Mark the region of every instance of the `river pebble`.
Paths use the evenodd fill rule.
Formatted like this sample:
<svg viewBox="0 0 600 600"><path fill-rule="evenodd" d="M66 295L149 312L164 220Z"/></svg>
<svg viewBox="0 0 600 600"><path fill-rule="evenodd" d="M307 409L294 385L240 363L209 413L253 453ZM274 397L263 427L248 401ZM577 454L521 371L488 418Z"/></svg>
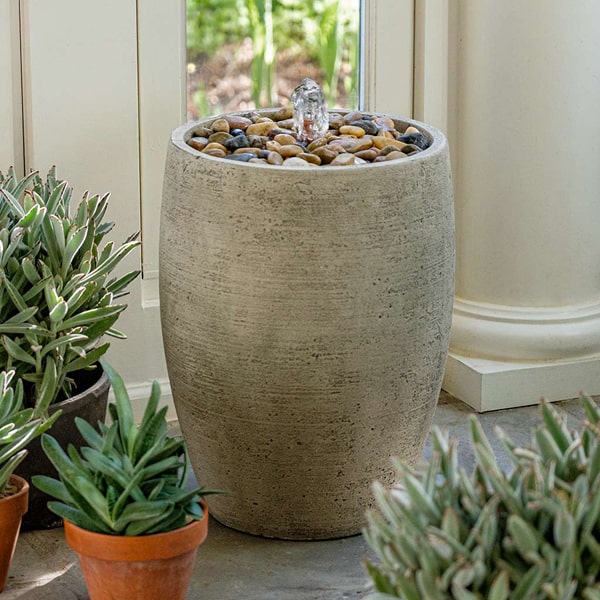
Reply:
<svg viewBox="0 0 600 600"><path fill-rule="evenodd" d="M429 142L427 135L414 126L398 129L395 121L390 116L364 114L359 111L350 111L346 113L329 113L329 129L324 135L316 139L299 141L295 131L291 106L269 112L252 111L242 114L230 114L216 117L209 126L199 125L192 130L192 134L187 143L193 149L203 154L238 162L248 162L273 166L315 167L320 165L343 166L358 165L408 159L427 149Z"/></svg>

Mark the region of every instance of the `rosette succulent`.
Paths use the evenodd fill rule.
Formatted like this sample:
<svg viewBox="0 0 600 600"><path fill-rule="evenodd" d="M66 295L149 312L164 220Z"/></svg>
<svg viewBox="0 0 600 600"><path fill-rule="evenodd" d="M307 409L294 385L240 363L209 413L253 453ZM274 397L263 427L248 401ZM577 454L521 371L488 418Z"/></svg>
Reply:
<svg viewBox="0 0 600 600"><path fill-rule="evenodd" d="M158 409L160 388L157 382L153 383L151 394L140 425L135 425L130 400L121 377L107 364L102 362L111 382L115 400L108 408L113 424L98 423L99 432L82 419L76 417L76 425L88 445L77 451L72 445L65 452L49 434L42 435L42 447L58 472L59 480L41 475L33 476L33 483L44 492L58 499L49 503L49 508L59 516L86 530L113 535L132 536L166 532L179 528L192 520L200 520L203 515L200 498L214 492L200 488L186 490L188 467L187 454L184 441L167 436L166 406Z"/></svg>
<svg viewBox="0 0 600 600"><path fill-rule="evenodd" d="M23 387L21 381L17 381L13 389L12 384L14 376L14 371L4 372L3 370L0 374L0 497L7 488L9 480L14 471L26 456L27 452L26 446L30 441L50 428L61 412L56 412L47 420L33 419L33 408L23 408Z"/></svg>

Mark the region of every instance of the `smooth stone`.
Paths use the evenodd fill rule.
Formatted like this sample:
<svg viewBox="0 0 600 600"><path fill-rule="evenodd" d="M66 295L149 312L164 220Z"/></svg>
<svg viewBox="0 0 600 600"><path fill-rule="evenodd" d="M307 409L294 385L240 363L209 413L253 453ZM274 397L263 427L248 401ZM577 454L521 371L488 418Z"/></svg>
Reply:
<svg viewBox="0 0 600 600"><path fill-rule="evenodd" d="M395 129L395 125L394 121L390 117L384 116L374 118L373 122L379 129L386 130L390 130Z"/></svg>
<svg viewBox="0 0 600 600"><path fill-rule="evenodd" d="M258 153L257 155L260 159L261 158L267 159L271 151L264 149L261 148Z"/></svg>
<svg viewBox="0 0 600 600"><path fill-rule="evenodd" d="M279 151L282 157L287 158L293 157L304 152L303 148L297 145L293 144L289 144L285 145L282 145Z"/></svg>
<svg viewBox="0 0 600 600"><path fill-rule="evenodd" d="M422 150L426 149L428 145L427 140L423 134L419 132L420 133L415 133L405 134L399 137L398 140L407 144L412 144L416 146Z"/></svg>
<svg viewBox="0 0 600 600"><path fill-rule="evenodd" d="M387 145L379 151L379 156L386 156L393 152L402 151L398 147L390 144L391 145Z"/></svg>
<svg viewBox="0 0 600 600"><path fill-rule="evenodd" d="M230 125L228 121L224 118L219 118L214 121L211 125L212 130L216 132L224 132L229 133L230 129Z"/></svg>
<svg viewBox="0 0 600 600"><path fill-rule="evenodd" d="M229 160L243 162L247 162L251 159L256 157L257 156L253 153L249 152L244 152L246 153L240 153L238 154L236 153L226 156L226 159Z"/></svg>
<svg viewBox="0 0 600 600"><path fill-rule="evenodd" d="M262 136L256 135L249 135L247 136L248 138L249 146L255 148L264 148L267 140L267 138Z"/></svg>
<svg viewBox="0 0 600 600"><path fill-rule="evenodd" d="M367 161L373 161L379 154L379 153L376 149L370 148L371 149L363 150L359 151L355 153L355 157L356 156L363 159Z"/></svg>
<svg viewBox="0 0 600 600"><path fill-rule="evenodd" d="M205 138L211 137L209 136L213 134L213 132L210 128L201 126L197 126L193 131L193 135L197 137L207 137Z"/></svg>
<svg viewBox="0 0 600 600"><path fill-rule="evenodd" d="M208 139L205 137L193 137L187 142L189 146L195 149L200 151L204 149L208 143Z"/></svg>
<svg viewBox="0 0 600 600"><path fill-rule="evenodd" d="M387 140L395 140L397 137L393 134L391 129L380 129L375 137L384 137L389 139Z"/></svg>
<svg viewBox="0 0 600 600"><path fill-rule="evenodd" d="M233 128L235 129L230 129L230 134L234 136L236 136L244 134L244 130L237 128Z"/></svg>
<svg viewBox="0 0 600 600"><path fill-rule="evenodd" d="M405 130L404 135L408 134L417 133L421 133L417 128L413 126L410 126Z"/></svg>
<svg viewBox="0 0 600 600"><path fill-rule="evenodd" d="M328 164L338 156L338 152L334 149L333 149L328 146L325 146L314 149L313 153L321 159L322 164Z"/></svg>
<svg viewBox="0 0 600 600"><path fill-rule="evenodd" d="M357 111L351 111L344 115L344 121L347 125L348 124L354 121L363 119L363 116L361 112Z"/></svg>
<svg viewBox="0 0 600 600"><path fill-rule="evenodd" d="M211 142L222 143L222 144L226 141L233 138L231 134L227 132L220 131L214 133L208 138L210 143Z"/></svg>
<svg viewBox="0 0 600 600"><path fill-rule="evenodd" d="M256 158L252 158L247 162L251 163L262 164L268 164L266 160L261 158L255 157Z"/></svg>
<svg viewBox="0 0 600 600"><path fill-rule="evenodd" d="M250 146L249 141L247 135L240 135L227 140L223 144L226 149L232 152L240 148L245 148Z"/></svg>
<svg viewBox="0 0 600 600"><path fill-rule="evenodd" d="M349 124L354 127L358 127L364 130L368 134L372 135L376 135L378 131L378 128L374 122L370 120L364 119L360 119Z"/></svg>
<svg viewBox="0 0 600 600"><path fill-rule="evenodd" d="M393 146L400 151L406 144L400 141L384 136L378 135L371 138L374 146L380 150L387 146Z"/></svg>
<svg viewBox="0 0 600 600"><path fill-rule="evenodd" d="M246 135L251 135L264 136L268 134L268 132L277 127L276 123L272 121L261 121L263 122L258 122L251 125L246 129Z"/></svg>
<svg viewBox="0 0 600 600"><path fill-rule="evenodd" d="M259 117L255 122L255 123L274 122L272 118L267 116L261 116L263 117Z"/></svg>
<svg viewBox="0 0 600 600"><path fill-rule="evenodd" d="M331 161L330 166L343 166L354 165L356 162L356 158L353 154L347 153L342 153L337 156Z"/></svg>
<svg viewBox="0 0 600 600"><path fill-rule="evenodd" d="M278 121L277 123L280 128L283 128L287 130L291 130L294 129L295 124L293 119L291 117L290 119L282 120Z"/></svg>
<svg viewBox="0 0 600 600"><path fill-rule="evenodd" d="M295 135L295 133L290 131L289 129L285 129L278 127L277 127L268 132L268 136L270 139L274 139L277 135L281 134L290 135Z"/></svg>
<svg viewBox="0 0 600 600"><path fill-rule="evenodd" d="M240 148L235 150L233 153L234 154L250 153L257 156L259 152L263 151L262 150L258 148L250 147L246 147L244 148Z"/></svg>
<svg viewBox="0 0 600 600"><path fill-rule="evenodd" d="M365 138L345 137L341 137L341 138L331 141L329 145L333 147L334 146L341 147L344 151L349 153L353 153L371 148L373 145L373 140L369 137Z"/></svg>
<svg viewBox="0 0 600 600"><path fill-rule="evenodd" d="M394 160L404 158L408 157L407 156L403 151L397 150L393 150L392 152L388 153L385 157L386 161Z"/></svg>
<svg viewBox="0 0 600 600"><path fill-rule="evenodd" d="M296 139L295 137L289 134L279 134L274 137L274 141L282 145L286 145L295 144L297 140Z"/></svg>
<svg viewBox="0 0 600 600"><path fill-rule="evenodd" d="M350 125L345 125L339 128L340 134L346 135L350 135L354 136L358 138L362 137L367 133L363 128Z"/></svg>
<svg viewBox="0 0 600 600"><path fill-rule="evenodd" d="M329 128L332 129L338 129L338 131L340 127L345 125L346 123L343 116L337 113L333 113L329 115Z"/></svg>
<svg viewBox="0 0 600 600"><path fill-rule="evenodd" d="M206 148L201 152L204 154L210 155L210 156L223 158L227 155L226 151L222 150L218 148Z"/></svg>
<svg viewBox="0 0 600 600"><path fill-rule="evenodd" d="M279 151L282 145L272 139L265 144L265 148L270 151L280 152Z"/></svg>
<svg viewBox="0 0 600 600"><path fill-rule="evenodd" d="M224 118L229 124L230 129L239 129L245 131L249 125L253 124L252 123L251 119L242 116L234 115L226 115Z"/></svg>
<svg viewBox="0 0 600 600"><path fill-rule="evenodd" d="M321 165L321 160L317 155L310 153L303 152L303 153L297 155L299 159L300 158L312 164L317 165Z"/></svg>
<svg viewBox="0 0 600 600"><path fill-rule="evenodd" d="M387 156L378 156L372 161L373 163L384 162L387 160Z"/></svg>
<svg viewBox="0 0 600 600"><path fill-rule="evenodd" d="M273 120L278 122L287 120L293 118L293 110L291 106L286 107L281 108L273 114Z"/></svg>
<svg viewBox="0 0 600 600"><path fill-rule="evenodd" d="M221 150L227 153L227 149L224 145L217 142L210 142L205 146L204 150L208 150L215 149Z"/></svg>
<svg viewBox="0 0 600 600"><path fill-rule="evenodd" d="M295 167L307 167L309 168L313 166L309 163L301 158L295 157L292 157L285 159L282 166Z"/></svg>
<svg viewBox="0 0 600 600"><path fill-rule="evenodd" d="M273 151L268 154L267 160L268 164L274 165L279 166L277 165L282 165L284 161L283 157L277 152Z"/></svg>
<svg viewBox="0 0 600 600"><path fill-rule="evenodd" d="M402 150L405 154L410 155L418 153L423 151L420 147L414 144L407 144Z"/></svg>
<svg viewBox="0 0 600 600"><path fill-rule="evenodd" d="M307 150L310 152L314 151L315 149L323 146L327 144L327 140L325 138L321 137L316 139L309 144L308 143Z"/></svg>

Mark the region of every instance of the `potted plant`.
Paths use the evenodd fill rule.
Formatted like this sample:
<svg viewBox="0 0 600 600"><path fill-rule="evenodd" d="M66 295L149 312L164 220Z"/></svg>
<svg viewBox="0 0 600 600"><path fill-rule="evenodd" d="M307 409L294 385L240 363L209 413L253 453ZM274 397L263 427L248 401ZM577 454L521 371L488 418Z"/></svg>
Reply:
<svg viewBox="0 0 600 600"><path fill-rule="evenodd" d="M27 455L26 445L33 439L48 429L61 413L55 412L49 419L33 418L34 409L23 406L23 386L21 381L17 379L15 387L10 387L16 372L12 371L0 372L0 592L4 589L8 576L8 572L16 544L22 518L28 507L29 483L13 473L16 468Z"/></svg>
<svg viewBox="0 0 600 600"><path fill-rule="evenodd" d="M155 381L140 426L134 424L132 407L122 379L108 364L102 363L111 383L116 402L108 405L112 424L98 423L98 432L83 419L77 418L75 423L88 445L78 451L70 446L67 454L49 434L42 435L42 446L58 472L59 480L40 475L33 477L34 485L58 500L49 502L50 509L63 518L67 543L77 552L91 600L143 598L147 600L170 598L174 600L185 598L191 577L197 549L207 535L208 509L201 497L212 492L200 488L186 490L188 465L185 442L167 436L166 406L158 409L160 387Z"/></svg>
<svg viewBox="0 0 600 600"><path fill-rule="evenodd" d="M126 305L118 302L128 284L138 275L139 271L131 271L117 278L111 276L112 272L139 244L133 235L120 245L104 241L114 224L104 221L110 195L91 197L86 193L77 205L71 202L72 191L67 182L57 179L54 167L44 180L34 171L20 181L11 167L5 176L0 172L0 369L15 370L15 378L23 381L25 406L33 408L35 418L43 417L60 409L63 414L53 434L78 445L82 440L69 437L76 433L72 418L77 414L94 423L105 416L108 381L96 363L110 346L104 336L126 337L113 326ZM24 520L24 527L51 525L54 517L45 507L47 500L32 491L29 524ZM30 457L19 468L25 478L50 467L38 443L30 445Z"/></svg>
<svg viewBox="0 0 600 600"><path fill-rule="evenodd" d="M506 474L499 467L488 440L476 418L470 416L470 435L476 463L472 475L457 467L457 443L436 427L433 431L433 453L427 468L418 472L397 461L401 479L400 486L389 490L377 483L375 491L381 513L369 512L366 539L381 561L379 565L367 564L377 591L370 600L412 599L501 600L515 599L542 600L598 600L600 596L600 499L600 413L591 398L582 397L587 419L581 430L570 431L558 411L544 400L541 405L543 424L535 431L532 448L517 447L501 429L496 429L512 461L512 470Z"/></svg>

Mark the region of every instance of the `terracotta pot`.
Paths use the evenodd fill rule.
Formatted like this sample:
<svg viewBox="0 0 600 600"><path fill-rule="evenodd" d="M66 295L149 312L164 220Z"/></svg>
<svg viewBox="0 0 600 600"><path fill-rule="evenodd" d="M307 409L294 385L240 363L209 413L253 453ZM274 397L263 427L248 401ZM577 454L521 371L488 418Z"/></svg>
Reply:
<svg viewBox="0 0 600 600"><path fill-rule="evenodd" d="M199 521L195 521L182 528L170 532L144 536L117 536L95 533L80 528L68 521L64 523L66 541L77 554L91 600L184 600L191 580L197 549L206 537L208 528L208 508L203 501L204 517Z"/></svg>
<svg viewBox="0 0 600 600"><path fill-rule="evenodd" d="M371 484L375 478L392 485L397 477L390 456L414 462L420 457L438 398L448 348L454 286L454 214L448 145L442 133L425 124L395 118L398 130L415 125L429 141L429 148L406 159L346 167L295 168L236 162L199 153L186 144L198 122L175 129L168 149L161 215L160 262L160 308L167 365L175 405L197 480L230 492L209 498L211 514L225 525L263 536L297 539L331 538L357 534L364 525L364 510L373 503Z"/></svg>
<svg viewBox="0 0 600 600"><path fill-rule="evenodd" d="M9 567L15 550L22 518L27 511L28 505L29 484L22 478L13 474L8 482L18 487L18 491L14 494L0 500L0 592L3 590L8 578Z"/></svg>
<svg viewBox="0 0 600 600"><path fill-rule="evenodd" d="M87 380L81 380L82 391L74 396L51 406L49 410L50 414L62 409L62 414L49 432L56 438L62 448L67 448L69 444L73 444L76 448L86 445L74 423L75 417L80 417L96 428L98 421L104 422L106 414L107 402L110 385L108 378L99 365L96 370L87 372ZM30 530L45 529L62 526L62 520L47 508L47 501L54 499L31 485L29 504L29 511L23 520L22 527L23 531ZM18 468L18 474L30 482L33 475L42 474L54 478L58 477L55 469L45 454L41 446L41 438L37 437L28 444L28 455Z"/></svg>

